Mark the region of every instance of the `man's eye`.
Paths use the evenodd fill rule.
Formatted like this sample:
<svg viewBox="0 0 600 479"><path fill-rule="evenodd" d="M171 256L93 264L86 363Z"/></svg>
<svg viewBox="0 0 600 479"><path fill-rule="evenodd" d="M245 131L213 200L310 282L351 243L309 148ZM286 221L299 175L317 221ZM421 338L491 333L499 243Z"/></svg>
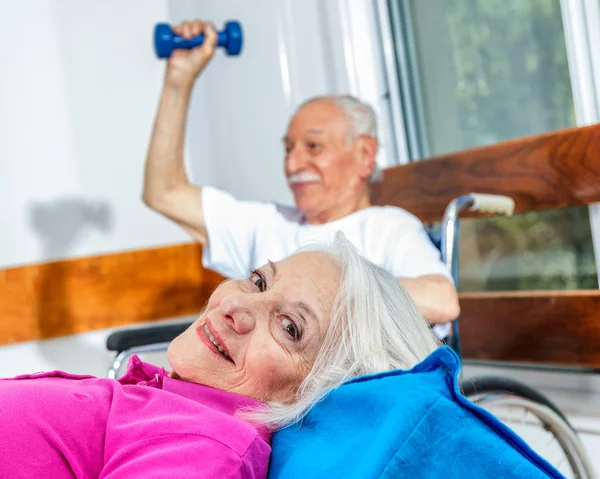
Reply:
<svg viewBox="0 0 600 479"><path fill-rule="evenodd" d="M316 152L320 150L321 149L321 145L316 143L310 143L309 142L308 147L312 152Z"/></svg>
<svg viewBox="0 0 600 479"><path fill-rule="evenodd" d="M262 277L258 271L254 271L251 275L250 279L251 279L252 283L262 292L266 290L266 282L263 277Z"/></svg>
<svg viewBox="0 0 600 479"><path fill-rule="evenodd" d="M299 332L294 322L292 321L288 318L284 318L282 321L283 326L286 332L287 333L295 340L299 339Z"/></svg>

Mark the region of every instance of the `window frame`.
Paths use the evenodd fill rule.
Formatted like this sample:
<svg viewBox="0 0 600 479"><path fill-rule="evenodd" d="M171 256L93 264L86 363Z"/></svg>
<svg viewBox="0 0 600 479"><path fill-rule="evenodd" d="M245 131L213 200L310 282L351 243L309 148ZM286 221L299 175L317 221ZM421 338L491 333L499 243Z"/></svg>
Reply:
<svg viewBox="0 0 600 479"><path fill-rule="evenodd" d="M390 106L392 124L389 129L399 138L398 143L404 146L404 155L400 155L387 165L404 164L430 156L425 139L427 128L422 113L419 73L408 67L416 61L417 55L413 38L413 28L408 0L373 0L372 5L379 21L378 33L380 42L379 47L383 53L382 74L386 80L387 94L391 101ZM596 0L560 0L561 13L577 127L600 122L600 48L594 48L593 45L600 45L600 2ZM600 203L589 205L589 214L595 260L596 272L600 286ZM392 35L392 19L406 30L397 35ZM350 10L355 10L355 6L366 2L355 2Z"/></svg>

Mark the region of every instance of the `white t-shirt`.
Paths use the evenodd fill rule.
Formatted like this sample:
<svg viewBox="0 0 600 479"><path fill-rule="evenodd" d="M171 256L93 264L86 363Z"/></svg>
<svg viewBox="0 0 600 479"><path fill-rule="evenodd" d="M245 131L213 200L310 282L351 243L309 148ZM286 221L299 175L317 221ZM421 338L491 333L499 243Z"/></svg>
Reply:
<svg viewBox="0 0 600 479"><path fill-rule="evenodd" d="M420 220L407 211L397 207L387 206L383 207L375 206L358 211L333 222L317 225L305 224L302 213L298 209L268 202L240 201L228 193L212 187L202 188L202 207L209 245L203 248L203 265L229 278L246 278L254 268L267 264L267 260L278 261L294 253L306 242L319 241L330 241L338 230L342 231L348 240L355 245L361 254L371 261L387 269L397 277L412 278L429 274L440 274L452 279L441 259L439 250L433 245ZM443 338L447 333L448 327L436 328L437 335Z"/></svg>

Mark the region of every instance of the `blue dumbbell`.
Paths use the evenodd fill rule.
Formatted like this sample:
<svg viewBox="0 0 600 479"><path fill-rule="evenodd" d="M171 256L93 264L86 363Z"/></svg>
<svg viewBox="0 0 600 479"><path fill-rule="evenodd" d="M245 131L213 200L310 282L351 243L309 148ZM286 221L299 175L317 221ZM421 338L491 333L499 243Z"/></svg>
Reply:
<svg viewBox="0 0 600 479"><path fill-rule="evenodd" d="M174 49L190 49L201 45L204 40L204 34L186 40L182 37L174 34L170 25L165 23L160 23L155 26L154 37L154 44L156 55L160 58L169 58ZM239 55L242 49L243 39L241 24L236 21L230 21L225 24L224 30L218 32L218 39L217 46L224 47L228 55Z"/></svg>

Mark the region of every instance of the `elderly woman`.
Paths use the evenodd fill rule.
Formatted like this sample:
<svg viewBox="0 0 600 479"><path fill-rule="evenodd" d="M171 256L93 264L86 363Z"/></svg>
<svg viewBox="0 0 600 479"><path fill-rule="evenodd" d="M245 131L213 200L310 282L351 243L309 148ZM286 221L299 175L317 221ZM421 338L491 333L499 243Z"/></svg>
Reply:
<svg viewBox="0 0 600 479"><path fill-rule="evenodd" d="M266 477L269 460L270 432L299 420L329 391L356 376L416 365L438 346L427 324L417 312L411 300L391 274L363 259L345 238L338 236L331 245L314 245L278 263L270 263L252 272L247 279L225 281L215 290L197 321L171 343L168 352L171 373L133 357L125 374L118 380L74 375L58 371L21 376L0 381L0 477L21 478L117 478Z"/></svg>

